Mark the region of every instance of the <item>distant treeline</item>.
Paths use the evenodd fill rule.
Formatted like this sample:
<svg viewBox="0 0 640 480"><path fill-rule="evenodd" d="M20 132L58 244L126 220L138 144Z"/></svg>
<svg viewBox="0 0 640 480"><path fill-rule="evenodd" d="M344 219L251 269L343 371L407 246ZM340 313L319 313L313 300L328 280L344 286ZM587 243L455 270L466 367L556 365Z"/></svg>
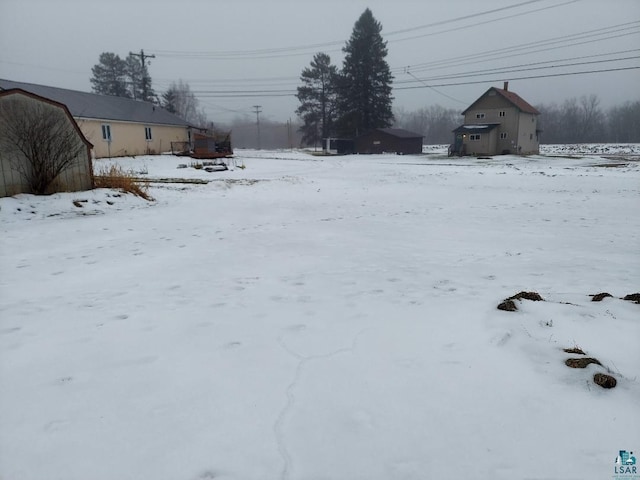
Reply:
<svg viewBox="0 0 640 480"><path fill-rule="evenodd" d="M542 129L541 144L590 143L640 143L640 101L629 102L607 109L600 108L598 96L593 95L588 97L572 98L560 104L542 104L535 107L540 111L539 124ZM453 130L464 122L460 110L450 109L436 105L422 108L412 112L398 109L394 111L395 120L394 127L406 129L424 135L424 145L449 144L453 141ZM260 147L265 149L296 148L303 146L301 142L302 136L299 130L301 123L298 119L288 122L278 122L260 119ZM258 131L255 119L248 116L237 118L229 124L220 128L232 131L232 140L235 147L242 148L258 148Z"/></svg>
<svg viewBox="0 0 640 480"><path fill-rule="evenodd" d="M555 103L536 105L541 114L539 118L539 125L542 130L540 143L549 144L582 143L640 143L640 101L630 102L604 110L600 106L600 99L595 95L572 98L559 105ZM459 110L448 109L437 105L420 109L414 112L395 111L396 122L394 126L420 133L424 136L424 144L450 144L453 138L452 130L464 122Z"/></svg>
<svg viewBox="0 0 640 480"><path fill-rule="evenodd" d="M630 102L604 110L599 107L600 101L596 95L568 99L560 105L554 104L535 106L541 113L539 120L539 124L543 131L541 135L541 143L550 144L581 143L640 143L640 101Z"/></svg>
<svg viewBox="0 0 640 480"><path fill-rule="evenodd" d="M214 124L215 130L226 131L231 131L232 146L236 148L286 149L293 148L300 148L302 140L302 135L299 130L302 123L294 121L280 122L264 119L260 119L260 127L258 133L258 127L255 119L251 119L248 115L243 117L238 117L228 124Z"/></svg>

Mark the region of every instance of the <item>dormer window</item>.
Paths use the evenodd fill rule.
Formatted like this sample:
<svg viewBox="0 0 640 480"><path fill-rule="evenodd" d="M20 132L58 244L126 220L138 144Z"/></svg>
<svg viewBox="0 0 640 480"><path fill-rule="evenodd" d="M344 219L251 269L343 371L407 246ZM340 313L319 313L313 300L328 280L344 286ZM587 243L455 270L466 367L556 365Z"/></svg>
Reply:
<svg viewBox="0 0 640 480"><path fill-rule="evenodd" d="M476 115L476 119L484 119L485 117L485 113L477 113Z"/></svg>

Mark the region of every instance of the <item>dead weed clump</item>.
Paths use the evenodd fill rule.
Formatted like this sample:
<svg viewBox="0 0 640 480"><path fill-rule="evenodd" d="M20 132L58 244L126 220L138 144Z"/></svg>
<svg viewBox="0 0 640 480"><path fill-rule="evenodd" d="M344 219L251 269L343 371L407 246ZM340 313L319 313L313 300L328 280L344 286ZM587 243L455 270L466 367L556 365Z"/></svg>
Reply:
<svg viewBox="0 0 640 480"><path fill-rule="evenodd" d="M594 383L602 387L608 389L616 387L617 383L616 379L609 375L601 373L596 373L593 378Z"/></svg>
<svg viewBox="0 0 640 480"><path fill-rule="evenodd" d="M514 301L509 299L507 299L500 303L497 307L499 310L508 311L516 311L518 310L516 305Z"/></svg>
<svg viewBox="0 0 640 480"><path fill-rule="evenodd" d="M148 201L154 201L153 197L148 193L149 181L142 181L133 176L132 172L124 171L120 165L113 165L108 168L102 170L94 175L94 183L96 188L104 188L117 189L140 197Z"/></svg>
<svg viewBox="0 0 640 480"><path fill-rule="evenodd" d="M635 293L627 295L622 299L628 301L632 301L640 304L640 293Z"/></svg>
<svg viewBox="0 0 640 480"><path fill-rule="evenodd" d="M562 350L566 353L573 354L587 355L586 354L583 350L578 347L575 347L571 348L566 348Z"/></svg>
<svg viewBox="0 0 640 480"><path fill-rule="evenodd" d="M585 368L591 364L603 365L597 359L589 357L584 357L582 358L570 358L565 361L566 365L571 368Z"/></svg>
<svg viewBox="0 0 640 480"><path fill-rule="evenodd" d="M508 298L507 300L519 300L524 299L532 301L544 301L544 299L536 292L530 292L522 291L513 296Z"/></svg>
<svg viewBox="0 0 640 480"><path fill-rule="evenodd" d="M613 297L612 295L606 292L602 292L602 293L595 294L593 295L589 295L592 297L591 301L595 302L599 302L608 297Z"/></svg>
<svg viewBox="0 0 640 480"><path fill-rule="evenodd" d="M497 307L499 310L510 311L517 311L518 309L516 304L513 300L520 300L524 299L534 301L545 301L537 292L530 292L522 291L502 301Z"/></svg>

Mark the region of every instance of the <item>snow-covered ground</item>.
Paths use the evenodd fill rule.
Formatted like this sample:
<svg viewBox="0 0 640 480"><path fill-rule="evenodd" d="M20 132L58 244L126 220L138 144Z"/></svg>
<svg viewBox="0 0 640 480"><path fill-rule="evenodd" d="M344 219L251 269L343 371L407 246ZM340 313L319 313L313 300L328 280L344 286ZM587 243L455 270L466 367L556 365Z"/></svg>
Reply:
<svg viewBox="0 0 640 480"><path fill-rule="evenodd" d="M595 155L603 155L608 156L612 155L635 156L640 156L640 144L607 144L596 143L592 144L540 144L540 154L548 156L570 155L574 156ZM423 145L423 153L428 154L446 154L448 149L448 145Z"/></svg>
<svg viewBox="0 0 640 480"><path fill-rule="evenodd" d="M106 189L41 197L25 195L0 200L0 477L4 480L83 480L142 479L165 480L378 479L611 479L619 450L640 450L640 305L619 298L640 291L640 164L597 157L496 157L486 161L438 155L317 157L301 152L237 151L234 170L210 173L176 165L191 162L169 156L97 160L96 168L115 162L149 179L205 179L210 184L152 183L153 203ZM603 364L575 370L564 365L568 347L579 347ZM523 290L539 292L545 302L519 301L516 313L496 309L502 300ZM592 383L595 372L611 372L618 386L608 391ZM589 295L607 291L614 296L594 303Z"/></svg>

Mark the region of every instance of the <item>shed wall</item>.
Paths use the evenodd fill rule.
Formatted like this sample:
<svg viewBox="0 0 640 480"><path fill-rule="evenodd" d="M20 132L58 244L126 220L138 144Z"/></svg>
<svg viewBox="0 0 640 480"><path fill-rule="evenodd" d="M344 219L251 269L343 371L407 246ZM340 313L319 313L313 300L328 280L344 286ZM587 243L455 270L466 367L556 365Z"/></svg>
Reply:
<svg viewBox="0 0 640 480"><path fill-rule="evenodd" d="M64 117L68 123L67 128L77 134L77 143L82 145L81 153L70 166L57 177L49 188L50 192L61 191L78 191L91 189L93 185L93 178L92 167L89 150L80 134L73 124L73 120L64 112ZM11 145L7 141L0 131L0 197L10 196L22 193L31 193L26 177L16 167L21 164L20 169L24 170L28 176L29 168L26 163L26 158ZM50 104L38 99L18 94L5 96L0 98L0 102L19 102L25 110L36 103L39 108L54 109L59 109L63 111L61 107Z"/></svg>
<svg viewBox="0 0 640 480"><path fill-rule="evenodd" d="M418 154L422 153L422 137L407 138L394 136L380 131L374 131L356 138L355 144L357 153L366 154L396 153L403 154Z"/></svg>

